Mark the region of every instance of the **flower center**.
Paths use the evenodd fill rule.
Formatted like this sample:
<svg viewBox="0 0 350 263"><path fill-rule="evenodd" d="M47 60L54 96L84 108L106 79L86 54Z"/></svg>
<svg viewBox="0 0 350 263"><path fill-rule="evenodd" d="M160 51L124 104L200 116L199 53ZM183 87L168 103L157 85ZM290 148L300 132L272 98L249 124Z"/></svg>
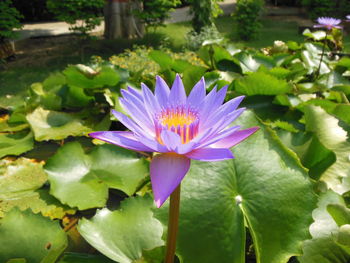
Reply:
<svg viewBox="0 0 350 263"><path fill-rule="evenodd" d="M198 132L199 122L198 114L194 111L189 108L182 106L175 107L171 107L161 111L156 118L156 133L157 139L162 145L163 143L160 136L161 132L165 129L169 130L178 134L181 138L182 143L184 144L188 142L196 136Z"/></svg>

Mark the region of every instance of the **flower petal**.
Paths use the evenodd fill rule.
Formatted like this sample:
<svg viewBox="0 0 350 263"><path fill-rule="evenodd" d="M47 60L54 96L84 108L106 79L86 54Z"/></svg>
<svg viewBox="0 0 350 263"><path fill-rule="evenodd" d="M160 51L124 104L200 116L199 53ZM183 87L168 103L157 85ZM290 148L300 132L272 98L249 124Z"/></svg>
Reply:
<svg viewBox="0 0 350 263"><path fill-rule="evenodd" d="M145 105L144 104L143 97L140 98L140 97L133 95L135 94L128 91L129 90L121 89L121 93L126 100L134 104L134 106L144 112L146 111Z"/></svg>
<svg viewBox="0 0 350 263"><path fill-rule="evenodd" d="M175 105L184 105L186 102L186 94L183 83L179 75L177 74L174 82L170 91L169 100L170 104Z"/></svg>
<svg viewBox="0 0 350 263"><path fill-rule="evenodd" d="M218 148L230 148L236 145L254 133L260 128L258 127L253 127L243 130L239 130L217 142L211 145L211 147Z"/></svg>
<svg viewBox="0 0 350 263"><path fill-rule="evenodd" d="M129 118L123 114L114 110L112 110L113 115L126 127L131 131L135 133L145 137L149 137L153 135L152 133L150 134L143 130L139 125Z"/></svg>
<svg viewBox="0 0 350 263"><path fill-rule="evenodd" d="M203 76L200 81L195 85L189 95L188 100L187 98L187 103L193 107L197 107L202 101L205 97L206 92L205 81Z"/></svg>
<svg viewBox="0 0 350 263"><path fill-rule="evenodd" d="M142 95L140 91L141 90L138 90L129 86L127 88L128 92L129 92L138 98L142 101L143 97L142 99Z"/></svg>
<svg viewBox="0 0 350 263"><path fill-rule="evenodd" d="M229 159L233 159L234 157L232 153L229 149L223 148L200 148L202 149L197 149L186 154L185 156L186 156L191 159L203 161L220 161Z"/></svg>
<svg viewBox="0 0 350 263"><path fill-rule="evenodd" d="M209 137L202 141L197 147L198 148L204 148L209 146L221 140L226 137L232 135L230 134L237 132L235 131L239 130L240 126L231 126L233 127L229 127L221 132L217 134L213 134ZM214 147L217 148L230 148L228 147Z"/></svg>
<svg viewBox="0 0 350 263"><path fill-rule="evenodd" d="M160 144L155 138L151 138L151 139L147 137L143 136L139 136L138 134L135 134L136 139L142 143L143 144L152 149L153 149L153 152L160 152L164 153L165 152L169 152L168 148L165 146Z"/></svg>
<svg viewBox="0 0 350 263"><path fill-rule="evenodd" d="M202 129L206 129L209 127L213 127L214 124L218 123L218 120L221 120L227 116L234 111L235 111L238 106L244 98L244 96L239 96L227 102L219 107L217 111L212 114L211 115L204 123L201 123L201 127Z"/></svg>
<svg viewBox="0 0 350 263"><path fill-rule="evenodd" d="M134 103L127 100L123 98L120 98L119 101L121 105L125 110L138 125L144 129L149 133L154 134L154 128L153 119L152 119L148 116L147 112L141 112L143 111L134 104Z"/></svg>
<svg viewBox="0 0 350 263"><path fill-rule="evenodd" d="M166 106L167 104L170 92L170 90L167 84L166 83L160 76L156 76L155 95L161 107L162 106Z"/></svg>
<svg viewBox="0 0 350 263"><path fill-rule="evenodd" d="M173 153L167 153L163 154L157 155L152 159L150 166L150 171L152 187L154 195L154 199L158 208L163 204L180 183L188 171L190 167L190 159L184 156Z"/></svg>
<svg viewBox="0 0 350 263"><path fill-rule="evenodd" d="M171 131L167 130L163 130L161 133L161 138L165 146L167 147L169 151L175 151L176 148L180 145L181 145L181 137L177 134Z"/></svg>
<svg viewBox="0 0 350 263"><path fill-rule="evenodd" d="M156 113L160 112L160 107L158 102L151 91L146 85L142 83L141 85L142 89L143 96L143 100L146 107L147 111L152 119L153 119Z"/></svg>
<svg viewBox="0 0 350 263"><path fill-rule="evenodd" d="M135 137L132 132L118 131L103 131L99 132L93 132L88 135L92 137L109 143L114 144L127 149L138 151L145 151L150 152L154 151L150 148L139 142Z"/></svg>

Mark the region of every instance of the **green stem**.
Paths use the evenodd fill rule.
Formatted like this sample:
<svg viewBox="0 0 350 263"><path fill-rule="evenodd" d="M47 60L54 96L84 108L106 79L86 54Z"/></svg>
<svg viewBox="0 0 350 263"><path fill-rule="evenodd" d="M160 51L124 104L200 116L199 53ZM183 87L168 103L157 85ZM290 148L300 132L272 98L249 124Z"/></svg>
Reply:
<svg viewBox="0 0 350 263"><path fill-rule="evenodd" d="M322 52L319 65L317 70L316 73L316 78L318 77L320 72L321 64L323 60L323 55L324 57L326 43L327 41L328 31L326 31L326 35L325 36L323 45Z"/></svg>
<svg viewBox="0 0 350 263"><path fill-rule="evenodd" d="M168 224L168 228L167 241L166 252L165 263L173 263L174 261L176 246L176 242L178 230L179 213L180 201L180 189L181 189L180 185L179 185L170 196L169 217Z"/></svg>

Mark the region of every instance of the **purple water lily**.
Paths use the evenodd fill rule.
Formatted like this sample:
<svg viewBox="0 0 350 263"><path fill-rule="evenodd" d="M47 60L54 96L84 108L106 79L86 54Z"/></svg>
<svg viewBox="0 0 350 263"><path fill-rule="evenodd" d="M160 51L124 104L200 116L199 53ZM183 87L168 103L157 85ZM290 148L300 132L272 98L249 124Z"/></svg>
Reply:
<svg viewBox="0 0 350 263"><path fill-rule="evenodd" d="M317 19L317 23L319 24L314 25L314 28L326 28L327 30L331 30L333 28L342 28L342 27L338 25L342 22L340 21L342 20L330 17L320 17Z"/></svg>
<svg viewBox="0 0 350 263"><path fill-rule="evenodd" d="M89 133L91 137L129 149L137 151L156 152L151 162L150 169L151 181L155 200L157 207L161 206L180 183L190 168L190 159L204 161L218 161L235 158L229 149L257 131L258 127L241 130L239 126L229 126L244 110L244 108L236 109L243 99L242 95L223 104L227 89L227 85L219 90L213 88L210 93L206 95L205 81L203 77L194 87L187 98L181 78L177 75L171 90L161 77L157 76L156 81L155 94L153 94L147 86L142 83L142 92L130 87L126 90L121 91L124 98L120 98L120 104L132 119L117 111L112 111L116 118L131 131L106 131Z"/></svg>

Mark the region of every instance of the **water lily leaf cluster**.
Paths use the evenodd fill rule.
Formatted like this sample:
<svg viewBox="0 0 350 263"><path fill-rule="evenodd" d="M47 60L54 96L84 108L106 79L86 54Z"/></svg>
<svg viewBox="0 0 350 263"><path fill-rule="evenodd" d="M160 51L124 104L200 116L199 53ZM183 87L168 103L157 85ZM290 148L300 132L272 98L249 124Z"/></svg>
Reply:
<svg viewBox="0 0 350 263"><path fill-rule="evenodd" d="M123 89L129 86L137 89L143 80L151 90L155 86L156 75L160 75L170 85L180 73L188 95L195 83L204 76L207 92L228 85L227 100L244 95L243 106L248 108L234 124L245 128L259 126L260 130L244 142L231 149L235 159L221 162L192 162L189 172L183 181L178 245L176 254L180 263L229 263L346 262L350 261L350 158L349 132L350 128L350 58L325 55L319 70L322 33L306 32L307 42L301 43L276 41L273 46L262 49L239 49L232 45L208 44L201 47L197 54L186 57L160 50L150 50L141 61L152 61L152 71L124 65L116 56L110 62L94 60L88 65L70 65L61 72L52 73L44 80L28 87L28 97L20 103L1 106L0 127L0 262L51 263L95 262L100 263L162 263L167 230L168 201L159 209L153 202L149 172L149 166L152 156L146 152L137 153L86 137L89 132L112 130L123 131L127 129L110 113L111 109L121 111L119 100Z"/></svg>

